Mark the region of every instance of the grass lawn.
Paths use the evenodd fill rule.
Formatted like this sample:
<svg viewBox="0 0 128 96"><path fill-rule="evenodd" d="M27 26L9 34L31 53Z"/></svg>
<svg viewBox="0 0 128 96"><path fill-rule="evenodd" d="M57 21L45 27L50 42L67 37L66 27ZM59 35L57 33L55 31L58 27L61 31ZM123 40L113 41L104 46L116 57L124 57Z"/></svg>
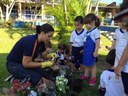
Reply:
<svg viewBox="0 0 128 96"><path fill-rule="evenodd" d="M0 29L0 35L1 33L0 42L0 90L2 89L3 85L5 86L8 84L3 84L3 81L9 74L6 69L6 57L12 48L13 46L16 42L18 40L23 36L30 34L33 34L34 32L34 31L22 29ZM91 88L88 84L88 81L86 81L84 86L85 86L83 90L78 96L99 96L98 93L99 77L101 73L103 70L108 68L109 67L105 62L105 57L108 52L109 51L105 49L106 44L108 46L112 45L111 44L111 41L109 40L105 37L101 35L101 47L99 53L99 62L97 64L97 69L98 73L97 74L98 82L96 86L92 87ZM53 40L53 47L56 48L57 43L56 39L56 35L55 33ZM69 39L70 34L68 33L67 38L67 42ZM4 96L1 93L0 91L0 96Z"/></svg>

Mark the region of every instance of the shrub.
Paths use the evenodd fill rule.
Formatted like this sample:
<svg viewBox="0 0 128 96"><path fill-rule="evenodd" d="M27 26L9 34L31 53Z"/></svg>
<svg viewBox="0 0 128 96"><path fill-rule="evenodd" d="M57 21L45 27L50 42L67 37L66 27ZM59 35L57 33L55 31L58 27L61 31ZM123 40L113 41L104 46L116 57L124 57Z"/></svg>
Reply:
<svg viewBox="0 0 128 96"><path fill-rule="evenodd" d="M32 27L32 22L25 22L23 28L26 28L31 29Z"/></svg>
<svg viewBox="0 0 128 96"><path fill-rule="evenodd" d="M12 18L11 18L7 21L0 22L0 26L3 28L13 28L14 24L14 22Z"/></svg>

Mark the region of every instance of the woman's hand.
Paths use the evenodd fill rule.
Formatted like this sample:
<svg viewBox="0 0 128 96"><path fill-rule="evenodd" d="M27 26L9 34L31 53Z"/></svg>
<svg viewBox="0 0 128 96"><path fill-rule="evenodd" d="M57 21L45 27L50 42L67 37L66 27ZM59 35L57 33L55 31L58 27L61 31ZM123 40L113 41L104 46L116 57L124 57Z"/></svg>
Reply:
<svg viewBox="0 0 128 96"><path fill-rule="evenodd" d="M93 55L94 57L98 57L98 52L96 51L94 51Z"/></svg>
<svg viewBox="0 0 128 96"><path fill-rule="evenodd" d="M46 52L49 53L53 50L50 48L46 48Z"/></svg>
<svg viewBox="0 0 128 96"><path fill-rule="evenodd" d="M50 67L54 64L53 63L52 61L48 61L40 63L43 65L41 67L43 68Z"/></svg>
<svg viewBox="0 0 128 96"><path fill-rule="evenodd" d="M33 62L43 62L45 60L39 56L33 60L35 61Z"/></svg>

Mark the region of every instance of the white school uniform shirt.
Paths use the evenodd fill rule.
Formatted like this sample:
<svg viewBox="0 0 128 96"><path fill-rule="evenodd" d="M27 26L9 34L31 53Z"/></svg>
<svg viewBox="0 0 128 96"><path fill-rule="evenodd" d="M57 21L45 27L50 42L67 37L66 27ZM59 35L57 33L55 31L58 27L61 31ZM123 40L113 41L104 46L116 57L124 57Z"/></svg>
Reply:
<svg viewBox="0 0 128 96"><path fill-rule="evenodd" d="M100 77L100 86L101 88L105 88L106 89L105 96L126 96L124 92L124 90L121 77L118 79L115 78L115 75L114 70L110 70L112 69L103 71Z"/></svg>
<svg viewBox="0 0 128 96"><path fill-rule="evenodd" d="M57 57L61 58L60 59L60 60L64 60L65 56L65 51L64 54L59 53L58 49L56 53Z"/></svg>
<svg viewBox="0 0 128 96"><path fill-rule="evenodd" d="M120 29L118 29L115 31L114 38L116 41L116 47L115 45L116 52L116 56L115 60L114 67L118 67L117 66L119 62L119 60L120 60L124 50L128 43L128 32L125 32L127 31ZM128 60L124 66L122 71L128 73Z"/></svg>
<svg viewBox="0 0 128 96"><path fill-rule="evenodd" d="M86 34L87 31L84 29L79 33L78 34L76 30L73 30L70 38L70 42L71 42L73 47L80 47L84 46L84 38Z"/></svg>
<svg viewBox="0 0 128 96"><path fill-rule="evenodd" d="M96 27L86 32L86 35L84 39L84 42L86 42L86 37L88 36L92 37L91 38L94 42L95 43L97 39L100 39L100 32L99 31Z"/></svg>

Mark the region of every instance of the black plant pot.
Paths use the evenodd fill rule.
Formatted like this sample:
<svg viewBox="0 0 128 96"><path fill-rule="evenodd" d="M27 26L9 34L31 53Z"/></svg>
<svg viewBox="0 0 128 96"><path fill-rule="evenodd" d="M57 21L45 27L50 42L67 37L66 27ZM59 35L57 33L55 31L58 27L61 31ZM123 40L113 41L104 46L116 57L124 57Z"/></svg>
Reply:
<svg viewBox="0 0 128 96"><path fill-rule="evenodd" d="M83 88L83 82L84 84L83 80L79 79L75 79L71 81L71 85L70 86L71 90L77 92L81 92Z"/></svg>
<svg viewBox="0 0 128 96"><path fill-rule="evenodd" d="M45 76L43 76L49 80L55 81L56 77L59 75L59 71L55 71L51 69L47 69L45 72Z"/></svg>

